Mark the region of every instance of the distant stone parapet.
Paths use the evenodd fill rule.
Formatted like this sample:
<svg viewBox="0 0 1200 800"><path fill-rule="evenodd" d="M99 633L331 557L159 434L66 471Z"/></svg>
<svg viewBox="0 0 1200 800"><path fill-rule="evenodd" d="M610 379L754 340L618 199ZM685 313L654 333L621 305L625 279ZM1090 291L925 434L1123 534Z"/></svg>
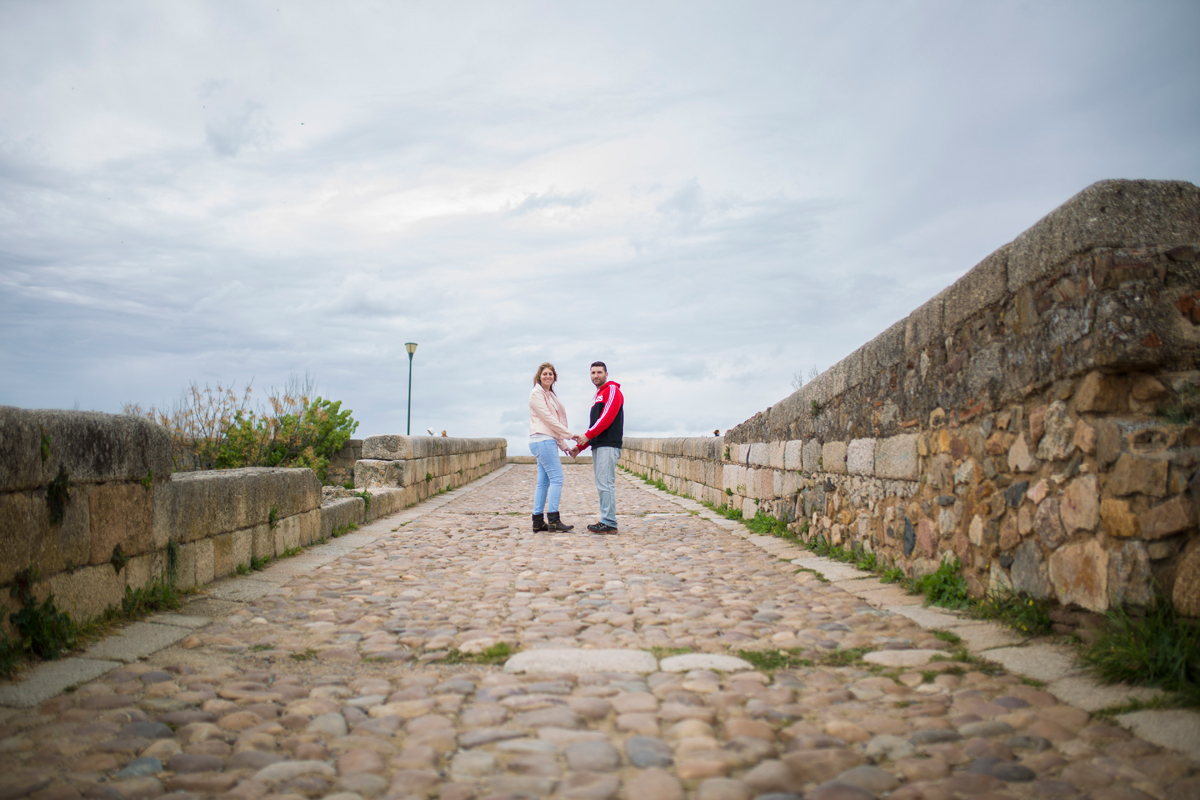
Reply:
<svg viewBox="0 0 1200 800"><path fill-rule="evenodd" d="M502 438L471 438L386 435L369 437L363 440L362 457L356 464L354 470L355 487L361 489L387 488L397 490L403 506L412 505L432 495L461 486L506 464L506 440Z"/></svg>

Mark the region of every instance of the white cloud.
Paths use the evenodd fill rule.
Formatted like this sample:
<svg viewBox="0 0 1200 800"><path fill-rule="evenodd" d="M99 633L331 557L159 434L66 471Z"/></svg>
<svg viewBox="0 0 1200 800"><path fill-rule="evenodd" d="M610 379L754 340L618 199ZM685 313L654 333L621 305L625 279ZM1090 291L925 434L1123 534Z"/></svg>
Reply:
<svg viewBox="0 0 1200 800"><path fill-rule="evenodd" d="M530 374L543 359L555 361L572 421L584 421L591 394L586 365L600 357L626 389L630 432L684 434L725 430L790 393L794 372L835 363L1087 184L1108 177L1200 178L1198 61L1190 36L1200 20L1195 4L969 5L862 3L549 5L163 4L112 8L16 3L0 5L0 376L0 404L118 410L123 400L161 404L193 380L279 385L305 371L355 412L364 435L404 429L408 361L402 342L415 339L413 428L524 438Z"/></svg>

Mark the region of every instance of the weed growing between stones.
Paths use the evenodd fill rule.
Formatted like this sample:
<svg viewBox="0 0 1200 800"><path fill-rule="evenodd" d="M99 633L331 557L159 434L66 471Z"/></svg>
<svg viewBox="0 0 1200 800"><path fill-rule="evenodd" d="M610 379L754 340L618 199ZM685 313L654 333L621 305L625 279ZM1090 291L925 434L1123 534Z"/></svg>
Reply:
<svg viewBox="0 0 1200 800"><path fill-rule="evenodd" d="M236 570L236 575L242 576L249 575L251 571L250 565L245 563L238 563Z"/></svg>
<svg viewBox="0 0 1200 800"><path fill-rule="evenodd" d="M101 615L81 625L76 624L68 614L57 609L52 593L40 605L33 596L32 588L37 579L36 571L28 568L19 573L10 592L21 604L20 610L9 616L17 637L0 636L0 675L11 677L20 664L32 658L54 660L83 642L97 639L118 624L137 620L156 612L177 609L182 605L182 594L171 579L158 579L137 590L127 586L120 606L110 607Z"/></svg>
<svg viewBox="0 0 1200 800"><path fill-rule="evenodd" d="M755 651L741 650L737 651L737 656L750 663L757 669L767 672L772 672L776 670L813 666L814 662L810 659L803 657L802 650L795 648L784 650L773 650Z"/></svg>
<svg viewBox="0 0 1200 800"><path fill-rule="evenodd" d="M347 523L346 525L334 527L331 531L330 538L336 539L353 531L358 530L358 525L354 523Z"/></svg>
<svg viewBox="0 0 1200 800"><path fill-rule="evenodd" d="M648 475L635 472L627 468L622 466L621 469L630 474L641 479L645 483L655 488L672 495L678 496L678 493L673 491L660 479L651 479Z"/></svg>
<svg viewBox="0 0 1200 800"><path fill-rule="evenodd" d="M1193 706L1200 705L1200 624L1178 615L1169 599L1159 595L1153 605L1143 610L1119 607L1106 613L1106 626L1094 643L1081 649L1081 660L1099 677L1109 683L1125 681L1158 688L1177 694L1173 704Z"/></svg>
<svg viewBox="0 0 1200 800"><path fill-rule="evenodd" d="M786 521L782 520L758 510L753 518L744 521L744 525L752 531L761 534L770 535L790 541L799 541L797 535L788 529Z"/></svg>
<svg viewBox="0 0 1200 800"><path fill-rule="evenodd" d="M440 662L446 664L497 664L505 661L516 652L506 642L499 642L479 653L463 653L457 649L450 649Z"/></svg>
<svg viewBox="0 0 1200 800"><path fill-rule="evenodd" d="M252 556L250 564L251 570L256 571L262 571L270 564L271 560L270 556L256 557Z"/></svg>
<svg viewBox="0 0 1200 800"><path fill-rule="evenodd" d="M731 520L741 520L743 515L740 508L733 508L723 504L718 506L706 501L700 501L703 506L721 515L725 518Z"/></svg>
<svg viewBox="0 0 1200 800"><path fill-rule="evenodd" d="M318 651L310 647L299 653L292 653L289 657L298 662L310 661L316 658Z"/></svg>
<svg viewBox="0 0 1200 800"><path fill-rule="evenodd" d="M140 588L126 587L120 606L109 607L99 616L78 627L77 631L79 640L92 641L105 635L118 625L138 620L155 613L179 609L183 604L183 597L185 593L177 588L170 578L153 580Z"/></svg>
<svg viewBox="0 0 1200 800"><path fill-rule="evenodd" d="M956 557L953 561L943 561L936 570L914 581L913 587L916 591L925 595L925 604L960 610L968 609L971 601L966 582L961 572L961 561Z"/></svg>
<svg viewBox="0 0 1200 800"><path fill-rule="evenodd" d="M50 521L52 525L61 525L65 518L65 510L70 501L69 485L69 478L65 466L60 464L59 474L48 485L46 495L46 503Z"/></svg>
<svg viewBox="0 0 1200 800"><path fill-rule="evenodd" d="M781 669L818 666L835 668L861 665L863 656L874 648L866 647L858 647L834 650L818 655L814 658L806 657L803 650L796 648L755 651L743 650L737 651L737 655L761 670L771 672Z"/></svg>
<svg viewBox="0 0 1200 800"><path fill-rule="evenodd" d="M1024 592L1014 593L1010 589L990 594L982 600L972 602L969 611L972 616L983 619L991 619L1001 621L1013 629L1034 636L1050 634L1052 630L1052 620L1049 613L1049 602L1037 600Z"/></svg>
<svg viewBox="0 0 1200 800"><path fill-rule="evenodd" d="M278 517L280 510L277 505L272 505L268 514L268 524L270 530L274 530L278 523Z"/></svg>
<svg viewBox="0 0 1200 800"><path fill-rule="evenodd" d="M362 491L354 494L354 496L360 497L364 502L364 510L369 510L372 499L372 496L368 489L363 489Z"/></svg>
<svg viewBox="0 0 1200 800"><path fill-rule="evenodd" d="M51 593L40 605L33 595L32 588L37 579L37 572L30 567L16 574L10 593L22 606L16 613L9 613L9 618L16 632L16 639L6 636L0 642L0 671L7 675L12 673L20 661L33 657L49 660L56 659L65 651L75 646L78 639L78 630L67 614L57 609Z"/></svg>
<svg viewBox="0 0 1200 800"><path fill-rule="evenodd" d="M655 659L661 659L679 655L689 654L693 652L693 649L689 647L673 647L653 646L648 650Z"/></svg>
<svg viewBox="0 0 1200 800"><path fill-rule="evenodd" d="M824 574L817 570L805 567L800 567L794 570L794 574L798 574L804 572L814 575L819 580L825 583L829 583L828 579Z"/></svg>
<svg viewBox="0 0 1200 800"><path fill-rule="evenodd" d="M966 667L944 670L941 674L952 674L963 675L967 670L968 666L970 670L992 676L1004 674L1004 667L971 654L965 646L956 648L949 656L943 655L935 655L930 658L930 662L954 662L965 665Z"/></svg>

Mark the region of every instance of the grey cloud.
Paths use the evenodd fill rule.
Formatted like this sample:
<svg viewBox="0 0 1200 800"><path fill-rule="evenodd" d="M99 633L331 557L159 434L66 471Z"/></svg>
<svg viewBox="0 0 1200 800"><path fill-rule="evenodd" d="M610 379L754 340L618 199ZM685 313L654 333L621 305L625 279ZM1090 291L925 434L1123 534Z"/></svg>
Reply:
<svg viewBox="0 0 1200 800"><path fill-rule="evenodd" d="M241 107L226 114L220 119L209 122L206 126L206 142L217 156L233 158L247 145L262 146L269 142L270 135L263 116L263 105L247 101Z"/></svg>
<svg viewBox="0 0 1200 800"><path fill-rule="evenodd" d="M528 195L509 212L512 216L519 216L536 211L557 208L579 209L587 205L593 200L590 192L577 192L568 194L543 193L545 194L532 193Z"/></svg>
<svg viewBox="0 0 1200 800"><path fill-rule="evenodd" d="M603 358L627 391L630 433L701 434L730 427L788 394L795 370L834 364L1088 183L1105 177L1199 178L1200 58L1189 37L1200 25L1198 6L1161 3L1147 10L1122 4L919 7L814 4L613 6L468 5L469 14L409 4L341 8L298 0L278 12L252 5L152 6L142 26L85 6L66 18L44 4L0 4L0 403L119 409L121 401L162 402L194 380L281 385L292 372L310 373L363 422L360 435L404 430L408 360L402 342L420 342L413 366L413 428L508 437L515 453L523 444L530 373L545 358L557 364L571 421L587 419L589 362Z"/></svg>

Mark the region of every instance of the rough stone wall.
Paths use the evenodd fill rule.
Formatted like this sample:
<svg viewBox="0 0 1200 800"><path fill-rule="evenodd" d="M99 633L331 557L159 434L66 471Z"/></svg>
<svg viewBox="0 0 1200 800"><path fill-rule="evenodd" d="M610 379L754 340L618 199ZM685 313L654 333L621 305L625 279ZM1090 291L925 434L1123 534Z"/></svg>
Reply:
<svg viewBox="0 0 1200 800"><path fill-rule="evenodd" d="M1183 613L1200 615L1200 543L1196 515L1200 500L1200 429L1189 417L1200 404L1200 188L1181 182L1104 181L1085 190L989 257L926 304L783 401L727 432L720 489L748 515L759 509L792 521L795 529L877 553L912 575L928 572L946 558L958 557L974 594L1005 586L1097 611L1122 602L1148 603L1159 585ZM667 458L658 469L698 468Z"/></svg>
<svg viewBox="0 0 1200 800"><path fill-rule="evenodd" d="M365 522L395 512L441 490L465 483L504 464L504 439L407 441L407 437L373 437L370 452L390 459L359 463L379 465L381 473L411 477L410 482L374 489L369 509L361 498L350 498L322 507L322 489L316 475L309 469L253 468L172 474L172 446L168 431L141 417L81 412L39 411L0 407L0 599L13 611L18 607L8 591L21 571L31 569L38 575L33 594L40 600L53 593L57 606L77 620L91 619L120 602L126 588L140 588L173 572L178 586L188 588L231 575L254 558L274 558L291 549L311 544L339 525Z"/></svg>
<svg viewBox="0 0 1200 800"><path fill-rule="evenodd" d="M259 468L172 474L171 441L166 430L143 418L123 415L0 407L0 596L11 610L17 606L7 590L22 570L31 569L38 575L33 594L41 600L53 592L57 606L78 620L88 619L119 603L126 588L139 588L166 575L173 565L178 585L187 589L231 574L254 557L275 557L287 549L311 543L320 535L320 484L312 470Z"/></svg>
<svg viewBox="0 0 1200 800"><path fill-rule="evenodd" d="M402 507L410 506L434 494L461 486L506 464L506 440L501 438L482 438L430 437L389 435L369 437L363 441L362 457L354 467L354 487L361 489L393 488L402 490Z"/></svg>
<svg viewBox="0 0 1200 800"><path fill-rule="evenodd" d="M362 458L363 439L349 439L342 448L330 458L330 462L326 470L326 482L330 485L342 485L353 480L355 463Z"/></svg>

